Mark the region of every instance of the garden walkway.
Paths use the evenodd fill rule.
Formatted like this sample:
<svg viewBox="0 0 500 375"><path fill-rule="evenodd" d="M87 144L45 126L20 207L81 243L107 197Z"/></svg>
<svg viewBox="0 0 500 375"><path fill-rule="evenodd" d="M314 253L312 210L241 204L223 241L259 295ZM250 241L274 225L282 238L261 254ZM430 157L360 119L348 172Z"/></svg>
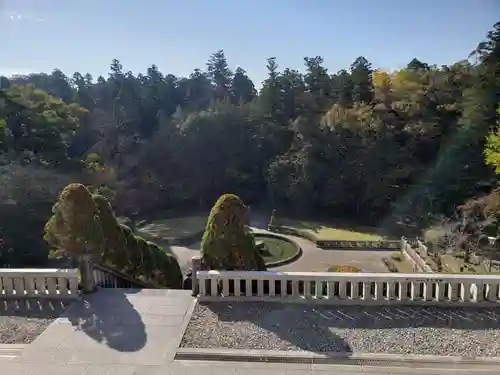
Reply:
<svg viewBox="0 0 500 375"><path fill-rule="evenodd" d="M393 251L389 251L345 250L338 249L332 250L324 250L316 246L313 242L299 237L291 236L286 236L299 244L303 250L303 255L296 261L287 265L275 268L274 270L285 271L297 271L324 272L333 265L347 265L356 267L360 269L364 272L389 272L382 261L382 257L389 257Z"/></svg>

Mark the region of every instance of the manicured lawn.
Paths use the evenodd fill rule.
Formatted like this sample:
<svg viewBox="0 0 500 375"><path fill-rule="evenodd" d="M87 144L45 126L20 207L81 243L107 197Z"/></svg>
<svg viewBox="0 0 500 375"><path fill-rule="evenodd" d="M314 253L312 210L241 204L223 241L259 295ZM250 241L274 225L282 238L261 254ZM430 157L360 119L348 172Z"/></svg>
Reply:
<svg viewBox="0 0 500 375"><path fill-rule="evenodd" d="M329 227L321 227L316 231L310 231L314 233L318 239L323 240L337 240L335 239L341 240L364 241L362 240L371 241L381 240L384 238L380 235L369 233L365 233L352 230L341 229Z"/></svg>
<svg viewBox="0 0 500 375"><path fill-rule="evenodd" d="M279 218L281 224L307 232L314 235L319 240L334 240L357 241L375 241L384 239L384 237L376 233L374 229L370 228L342 228L324 223L286 219Z"/></svg>
<svg viewBox="0 0 500 375"><path fill-rule="evenodd" d="M189 236L204 230L207 220L208 215L187 216L156 220L151 222L148 222L138 228L139 232L147 235L150 237L159 237L164 239L184 237Z"/></svg>
<svg viewBox="0 0 500 375"><path fill-rule="evenodd" d="M266 246L266 250L263 255L264 259L266 263L274 262L292 257L296 253L297 249L293 244L288 241L282 239L266 236L255 234L255 242L263 241Z"/></svg>

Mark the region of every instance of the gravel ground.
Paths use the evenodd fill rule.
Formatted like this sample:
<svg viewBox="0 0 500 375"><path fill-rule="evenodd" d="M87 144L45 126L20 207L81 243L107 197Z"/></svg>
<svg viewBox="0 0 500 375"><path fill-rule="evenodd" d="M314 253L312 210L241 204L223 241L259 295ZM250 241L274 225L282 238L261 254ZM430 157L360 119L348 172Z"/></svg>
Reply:
<svg viewBox="0 0 500 375"><path fill-rule="evenodd" d="M217 303L197 304L181 343L180 347L205 348L258 349L291 351L304 350L318 352L342 352L408 354L422 354L452 356L500 356L500 308L485 309L471 308L456 308L452 309L405 307L319 307L289 304L258 303L254 302L230 303Z"/></svg>
<svg viewBox="0 0 500 375"><path fill-rule="evenodd" d="M67 307L66 303L59 301L42 300L24 301L12 301L0 300L0 344L28 344L35 340Z"/></svg>

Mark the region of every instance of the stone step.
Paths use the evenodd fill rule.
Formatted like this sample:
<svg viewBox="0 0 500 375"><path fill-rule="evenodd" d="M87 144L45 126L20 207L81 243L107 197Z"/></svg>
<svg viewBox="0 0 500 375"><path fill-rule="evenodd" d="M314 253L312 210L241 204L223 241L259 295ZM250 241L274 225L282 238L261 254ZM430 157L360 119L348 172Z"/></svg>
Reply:
<svg viewBox="0 0 500 375"><path fill-rule="evenodd" d="M193 362L200 361L211 361L215 363L221 361L263 363L285 364L290 365L312 363L318 370L338 366L345 367L354 370L359 367L366 368L371 368L374 374L384 374L387 368L397 368L401 374L426 374L426 371L442 371L442 375L457 373L454 375L463 374L489 373L494 370L496 375L500 366L500 357L484 357L470 358L446 356L377 354L365 353L317 353L302 351L289 351L251 350L190 348L181 347L176 350L175 361L187 361Z"/></svg>
<svg viewBox="0 0 500 375"><path fill-rule="evenodd" d="M0 344L0 361L7 361L12 360L19 356L27 345L28 344Z"/></svg>

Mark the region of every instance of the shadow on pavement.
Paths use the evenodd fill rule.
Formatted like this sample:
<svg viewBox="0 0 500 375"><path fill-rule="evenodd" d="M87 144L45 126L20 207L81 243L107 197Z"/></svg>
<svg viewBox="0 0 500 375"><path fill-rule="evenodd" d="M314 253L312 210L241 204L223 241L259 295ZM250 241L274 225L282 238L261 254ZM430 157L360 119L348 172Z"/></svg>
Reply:
<svg viewBox="0 0 500 375"><path fill-rule="evenodd" d="M128 298L141 290L127 289L125 294L123 290L117 289L102 289L95 293L84 297L69 308L62 316L66 318L79 330L83 331L94 340L118 351L125 352L133 352L138 351L146 345L147 337L145 326L140 315Z"/></svg>
<svg viewBox="0 0 500 375"><path fill-rule="evenodd" d="M31 318L57 318L68 308L72 301L66 301L47 299L33 299L13 300L7 299L5 300L0 300L0 316L22 317Z"/></svg>

